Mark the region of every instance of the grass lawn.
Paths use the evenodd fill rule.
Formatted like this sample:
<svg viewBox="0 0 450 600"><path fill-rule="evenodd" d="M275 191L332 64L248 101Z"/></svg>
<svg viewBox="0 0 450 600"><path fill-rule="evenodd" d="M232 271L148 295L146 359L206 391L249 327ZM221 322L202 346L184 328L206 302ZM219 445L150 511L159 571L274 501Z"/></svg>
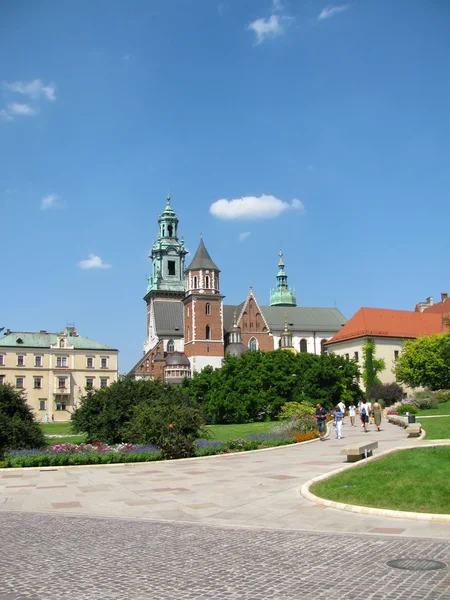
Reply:
<svg viewBox="0 0 450 600"><path fill-rule="evenodd" d="M227 441L239 438L246 438L247 435L269 433L273 427L278 422L256 422L256 423L229 425L213 425L207 427L211 435L211 440L216 441ZM78 435L75 437L65 437L67 436L73 435L71 423L51 423L40 425L45 435L60 435L64 437L60 438L50 438L49 443L53 444L70 442L77 443L85 442L85 435Z"/></svg>
<svg viewBox="0 0 450 600"><path fill-rule="evenodd" d="M72 428L72 424L70 422L64 423L60 423L54 422L56 423L41 423L40 426L45 435L69 435L73 434Z"/></svg>
<svg viewBox="0 0 450 600"><path fill-rule="evenodd" d="M80 444L86 441L86 434L72 436L53 438L46 438L46 446L52 446L57 444L68 443Z"/></svg>
<svg viewBox="0 0 450 600"><path fill-rule="evenodd" d="M449 415L450 417L450 401L445 401L447 402L440 403L437 408L433 409L423 410L419 411L418 416L422 416L443 415Z"/></svg>
<svg viewBox="0 0 450 600"><path fill-rule="evenodd" d="M450 438L450 417L444 417L440 418L436 418L424 419L421 422L422 426L425 430L426 433L425 440L442 439L446 439Z"/></svg>
<svg viewBox="0 0 450 600"><path fill-rule="evenodd" d="M279 422L254 422L256 423L223 425L212 425L207 427L211 435L211 441L227 441L240 438L245 438L250 435L270 433L271 429Z"/></svg>
<svg viewBox="0 0 450 600"><path fill-rule="evenodd" d="M314 484L311 488L311 492L320 497L343 503L397 510L430 513L450 514L450 496L449 492L450 470L450 447L436 447L434 448L418 448L396 452L369 463L363 462L359 465L322 482Z"/></svg>

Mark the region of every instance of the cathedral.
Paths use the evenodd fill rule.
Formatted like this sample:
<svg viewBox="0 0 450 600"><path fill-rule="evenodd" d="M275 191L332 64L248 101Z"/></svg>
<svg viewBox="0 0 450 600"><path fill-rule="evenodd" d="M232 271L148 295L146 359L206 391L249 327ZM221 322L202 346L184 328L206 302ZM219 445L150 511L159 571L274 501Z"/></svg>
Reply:
<svg viewBox="0 0 450 600"><path fill-rule="evenodd" d="M166 207L158 219L158 237L149 254L152 266L144 299L147 309L147 335L144 345L143 355L128 375L136 379L160 379L175 384L208 366L221 368L226 354L238 355L246 351L258 350L267 351L282 348L297 352L323 353L326 348L325 343L337 333L347 321L338 308L317 308L297 306L295 290L289 287L281 249L279 255L278 270L275 287L270 290L270 302L268 306L260 305L251 287L244 301L238 305L224 305L220 284L220 270L210 256L202 238L190 263L185 265L187 252L183 237L179 238L178 229L179 221L171 205L171 199L168 195Z"/></svg>

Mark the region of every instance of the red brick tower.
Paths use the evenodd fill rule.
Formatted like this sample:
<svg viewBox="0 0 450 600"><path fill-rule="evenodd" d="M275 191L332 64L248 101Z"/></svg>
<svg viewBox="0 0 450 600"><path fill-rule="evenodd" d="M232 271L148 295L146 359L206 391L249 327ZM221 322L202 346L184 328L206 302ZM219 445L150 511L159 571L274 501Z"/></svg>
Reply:
<svg viewBox="0 0 450 600"><path fill-rule="evenodd" d="M183 301L184 307L184 352L190 360L193 371L200 371L208 365L217 368L221 366L224 355L223 314L223 297L220 293L219 276L220 271L211 258L201 237L198 248L192 261L185 272L185 278L186 293Z"/></svg>

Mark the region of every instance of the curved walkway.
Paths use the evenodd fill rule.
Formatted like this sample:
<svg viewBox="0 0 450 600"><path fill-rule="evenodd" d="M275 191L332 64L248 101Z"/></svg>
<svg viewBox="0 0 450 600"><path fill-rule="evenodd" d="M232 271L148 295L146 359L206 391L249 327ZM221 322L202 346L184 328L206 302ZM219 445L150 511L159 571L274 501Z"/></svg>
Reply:
<svg viewBox="0 0 450 600"><path fill-rule="evenodd" d="M204 458L141 464L11 470L0 471L0 511L21 511L26 512L136 518L205 524L306 531L396 535L442 539L450 539L450 524L394 519L388 517L350 513L319 505L304 498L299 490L306 481L339 468L345 464L345 457L340 455L340 449L352 442L378 440L379 446L374 455L398 446L414 447L425 444L427 440L408 439L402 428L384 422L382 432L376 433L372 425L366 435L359 426L352 428L346 419L343 429L343 440L333 439L334 430L328 440L253 452L231 454Z"/></svg>

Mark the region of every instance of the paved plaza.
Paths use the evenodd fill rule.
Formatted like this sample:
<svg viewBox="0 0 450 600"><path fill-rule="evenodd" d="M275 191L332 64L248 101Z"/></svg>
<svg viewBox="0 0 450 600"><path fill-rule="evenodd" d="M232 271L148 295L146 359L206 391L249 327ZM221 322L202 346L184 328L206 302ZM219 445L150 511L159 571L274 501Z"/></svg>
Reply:
<svg viewBox="0 0 450 600"><path fill-rule="evenodd" d="M378 453L399 446L419 446L425 442L407 439L404 429L385 423L383 432L365 434L345 423L343 438L254 452L188 460L125 465L1 471L0 476L0 529L2 540L0 559L0 600L169 599L216 599L269 600L325 599L384 600L411 599L450 600L450 523L421 521L347 512L318 505L302 497L299 489L307 480L345 465L339 450L347 444L367 439L379 441ZM400 558L439 560L447 564L446 568L430 571L396 570L385 563Z"/></svg>

